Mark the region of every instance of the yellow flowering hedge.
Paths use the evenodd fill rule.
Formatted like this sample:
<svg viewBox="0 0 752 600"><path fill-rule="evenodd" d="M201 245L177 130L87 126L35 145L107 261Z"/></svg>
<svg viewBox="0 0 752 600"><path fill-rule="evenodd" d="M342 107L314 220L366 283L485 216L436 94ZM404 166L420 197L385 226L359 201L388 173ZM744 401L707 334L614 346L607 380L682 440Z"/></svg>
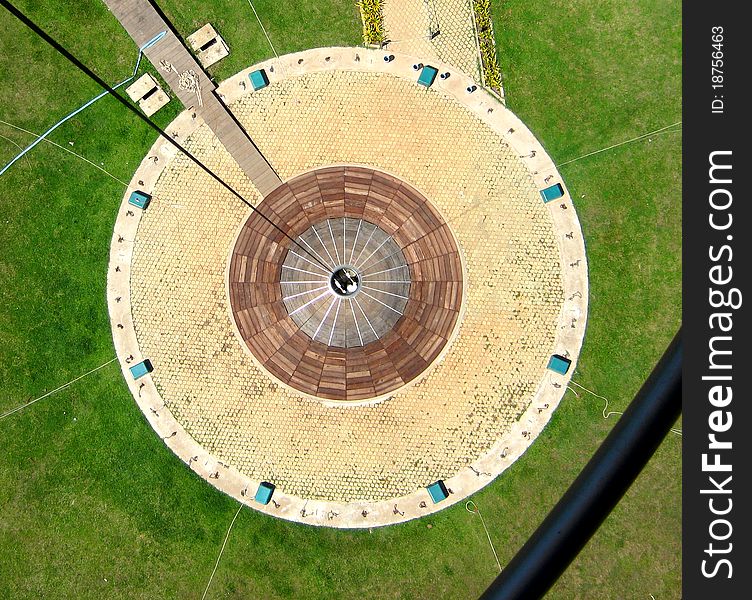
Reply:
<svg viewBox="0 0 752 600"><path fill-rule="evenodd" d="M490 9L490 0L473 0L482 64L485 81L486 86L492 89L498 93L501 93L502 85L501 73L498 65Z"/></svg>
<svg viewBox="0 0 752 600"><path fill-rule="evenodd" d="M383 13L382 8L383 0L361 0L358 2L360 9L363 22L363 33L365 45L381 45L385 38Z"/></svg>

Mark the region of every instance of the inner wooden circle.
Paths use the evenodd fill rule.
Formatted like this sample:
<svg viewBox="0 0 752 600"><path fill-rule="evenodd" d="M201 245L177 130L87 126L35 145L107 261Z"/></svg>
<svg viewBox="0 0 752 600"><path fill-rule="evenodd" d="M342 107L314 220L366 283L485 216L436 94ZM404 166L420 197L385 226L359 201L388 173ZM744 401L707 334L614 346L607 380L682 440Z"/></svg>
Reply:
<svg viewBox="0 0 752 600"><path fill-rule="evenodd" d="M320 169L298 176L278 187L258 205L243 225L232 252L229 273L230 305L237 329L248 349L272 376L303 393L329 400L365 400L385 396L419 377L441 354L458 324L463 291L461 258L455 239L447 224L422 194L398 178L369 168L343 166Z"/></svg>

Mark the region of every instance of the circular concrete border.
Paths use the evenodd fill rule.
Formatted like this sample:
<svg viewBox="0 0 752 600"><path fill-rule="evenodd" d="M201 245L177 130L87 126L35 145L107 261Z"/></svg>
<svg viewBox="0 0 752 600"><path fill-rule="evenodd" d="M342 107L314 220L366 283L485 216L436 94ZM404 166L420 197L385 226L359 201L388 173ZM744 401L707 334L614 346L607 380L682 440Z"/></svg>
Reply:
<svg viewBox="0 0 752 600"><path fill-rule="evenodd" d="M452 75L446 79L436 79L432 87L438 92L454 98L495 132L518 153L540 190L557 181L564 189L563 197L546 205L556 232L562 267L563 304L559 315L555 352L569 357L573 361L567 376L548 371L527 408L505 437L501 439L483 456L444 482L451 494L440 504L433 504L426 488L391 500L344 503L310 500L276 491L272 503L261 505L252 500L259 481L248 478L232 467L222 463L196 442L174 417L158 392L150 375L134 380L128 368L145 359L139 348L131 312L130 293L131 263L141 212L128 204L129 195L137 189L151 193L166 163L177 153L166 140L158 139L137 169L125 193L114 227L107 279L107 298L116 352L127 384L148 422L174 453L199 475L215 487L250 507L273 516L307 524L343 528L365 528L393 524L428 515L460 501L488 484L520 457L545 426L562 398L575 367L585 333L588 301L587 259L580 225L569 194L553 162L526 126L510 111L480 87L469 93L467 88L477 83L450 66L433 61L433 66ZM242 71L220 84L218 92L228 105L250 91L245 84L251 71L264 67L272 86L276 81L308 73L335 70L384 72L415 82L414 58L397 54L392 62L384 62L387 52L358 48L322 48L297 53L266 61ZM167 131L184 139L201 124L200 119L192 119L189 111L184 111L167 127Z"/></svg>

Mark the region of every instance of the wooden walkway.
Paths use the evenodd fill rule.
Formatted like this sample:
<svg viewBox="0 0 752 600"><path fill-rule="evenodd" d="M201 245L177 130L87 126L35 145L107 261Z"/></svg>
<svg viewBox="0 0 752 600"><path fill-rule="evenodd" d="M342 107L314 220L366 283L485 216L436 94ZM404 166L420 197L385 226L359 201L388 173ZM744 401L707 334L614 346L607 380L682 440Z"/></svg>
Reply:
<svg viewBox="0 0 752 600"><path fill-rule="evenodd" d="M215 85L178 36L173 32L168 23L148 0L103 0L140 49L164 30L167 34L157 42L145 49L144 53L186 108L194 110L206 123L264 197L281 184L280 178L217 94ZM202 106L199 106L197 94L193 90L181 89L179 81L180 75L191 70L196 74L201 92Z"/></svg>

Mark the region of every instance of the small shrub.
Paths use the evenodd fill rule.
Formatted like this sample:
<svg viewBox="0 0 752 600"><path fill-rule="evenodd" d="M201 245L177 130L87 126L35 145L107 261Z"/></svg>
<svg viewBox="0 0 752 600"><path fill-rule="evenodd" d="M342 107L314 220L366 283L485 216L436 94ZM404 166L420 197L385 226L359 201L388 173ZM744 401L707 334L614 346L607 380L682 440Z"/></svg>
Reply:
<svg viewBox="0 0 752 600"><path fill-rule="evenodd" d="M474 9L485 85L500 95L502 94L502 81L500 69L497 60L495 43L490 10L490 0L473 0L473 7Z"/></svg>
<svg viewBox="0 0 752 600"><path fill-rule="evenodd" d="M363 24L363 34L365 45L381 45L385 38L383 11L382 8L383 0L360 0L358 3L360 8Z"/></svg>

